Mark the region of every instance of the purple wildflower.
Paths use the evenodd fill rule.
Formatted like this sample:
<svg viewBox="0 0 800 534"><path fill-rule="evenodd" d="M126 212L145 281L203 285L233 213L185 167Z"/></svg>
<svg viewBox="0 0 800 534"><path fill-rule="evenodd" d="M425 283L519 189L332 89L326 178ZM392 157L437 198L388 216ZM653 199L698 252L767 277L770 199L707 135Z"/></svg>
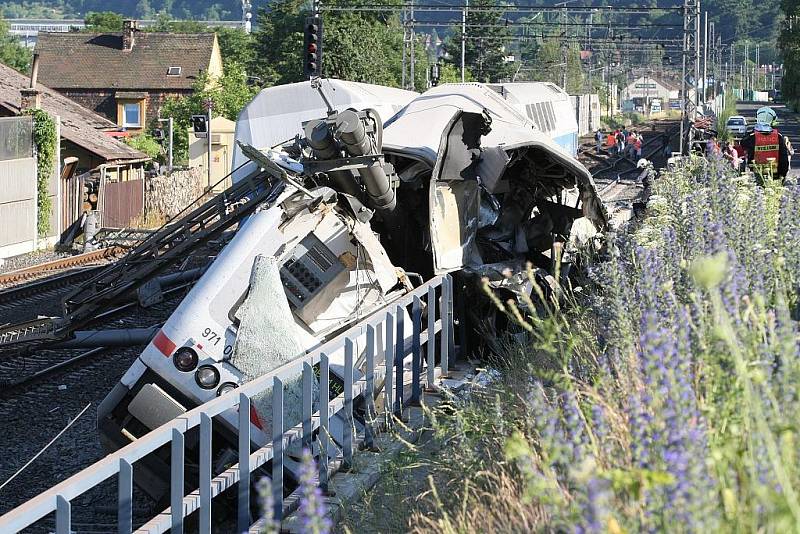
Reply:
<svg viewBox="0 0 800 534"><path fill-rule="evenodd" d="M299 475L300 491L300 501L297 513L300 521L300 528L302 532L312 534L328 534L332 526L331 520L326 514L326 508L321 491L317 483L317 476L318 470L310 452L305 448L302 457L302 462Z"/></svg>
<svg viewBox="0 0 800 534"><path fill-rule="evenodd" d="M274 502L272 494L271 481L267 476L260 479L255 486L258 492L262 513L261 521L262 527L260 531L261 534L277 534L279 531L279 523L275 521L273 516Z"/></svg>

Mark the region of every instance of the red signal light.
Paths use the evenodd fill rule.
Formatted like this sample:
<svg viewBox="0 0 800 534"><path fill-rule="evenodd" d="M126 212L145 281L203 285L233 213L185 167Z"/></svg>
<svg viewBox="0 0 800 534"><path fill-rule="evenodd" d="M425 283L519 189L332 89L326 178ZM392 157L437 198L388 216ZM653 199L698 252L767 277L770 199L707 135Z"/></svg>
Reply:
<svg viewBox="0 0 800 534"><path fill-rule="evenodd" d="M315 53L317 50L317 45L314 43L310 43L308 46L308 52L311 53Z"/></svg>

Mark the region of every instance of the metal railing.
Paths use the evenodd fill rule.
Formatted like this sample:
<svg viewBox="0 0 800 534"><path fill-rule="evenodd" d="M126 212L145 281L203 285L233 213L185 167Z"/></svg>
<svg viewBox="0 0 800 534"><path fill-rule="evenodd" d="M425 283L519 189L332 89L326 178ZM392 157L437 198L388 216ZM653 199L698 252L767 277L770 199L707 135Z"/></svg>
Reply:
<svg viewBox="0 0 800 534"><path fill-rule="evenodd" d="M71 533L71 501L114 476L118 479L118 533L133 532L133 479L135 463L166 444L170 444L170 507L151 519L136 531L182 533L185 518L197 511L199 533L211 533L211 501L225 490L237 484L237 532L243 532L251 526L250 509L251 473L271 460L272 489L275 519L281 519L298 503L295 495L284 498L283 468L287 448L295 444L318 451L319 485L326 491L334 469L352 467L355 446L361 439L367 448L371 448L377 432L386 426L408 405L419 405L424 381L427 388L434 385L437 352L442 374L446 374L454 347L453 322L453 282L449 275L432 279L313 351L266 374L165 424L0 517L0 532L19 532L55 511L56 534ZM238 407L238 463L219 473L212 472L212 418ZM251 398L270 389L272 397L272 441L252 452L251 435ZM199 426L199 478L196 489L186 495L184 471L185 434ZM302 382L302 417L299 423L284 432L283 385L299 376ZM329 356L343 349L344 353L344 392L330 400ZM354 377L354 344L365 335L364 370L357 381ZM335 444L329 430L330 419L338 414L346 421L341 443ZM363 434L354 423L354 403L363 400L364 416ZM405 392L406 372L404 359L411 354L411 392ZM411 342L405 336L405 316L410 306ZM318 400L314 400L315 365L318 365ZM378 414L375 402L382 394L385 409ZM386 336L380 355L380 335ZM330 458L330 450L336 450L336 457ZM423 310L428 313L423 326ZM383 379L384 388L376 387ZM423 362L426 367L423 380Z"/></svg>

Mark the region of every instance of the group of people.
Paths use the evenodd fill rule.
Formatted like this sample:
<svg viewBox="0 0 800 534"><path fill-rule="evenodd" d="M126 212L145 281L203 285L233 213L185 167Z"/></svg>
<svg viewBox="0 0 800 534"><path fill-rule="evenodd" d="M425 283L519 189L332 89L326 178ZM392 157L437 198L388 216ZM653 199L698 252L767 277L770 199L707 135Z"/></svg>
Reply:
<svg viewBox="0 0 800 534"><path fill-rule="evenodd" d="M724 141L721 145L715 137L711 137L706 144L706 154L724 158L725 160L729 162L734 169L738 170L742 170L743 162L741 155L743 151L741 147L737 147L732 141Z"/></svg>
<svg viewBox="0 0 800 534"><path fill-rule="evenodd" d="M795 152L788 138L777 130L777 115L770 107L762 107L757 111L756 122L753 132L742 138L738 146L729 141L720 146L717 139L713 137L707 140L705 150L706 155L714 155L725 159L730 162L734 169L742 171L748 163L753 165L754 169L759 176L769 173L773 178L784 179L789 171L791 157Z"/></svg>
<svg viewBox="0 0 800 534"><path fill-rule="evenodd" d="M631 159L640 159L642 154L643 138L641 134L627 128L618 129L605 135L599 128L595 133L596 147L596 151L599 155L601 149L605 137L606 146L610 154L615 155L625 156Z"/></svg>
<svg viewBox="0 0 800 534"><path fill-rule="evenodd" d="M783 180L789 171L791 156L795 153L788 138L777 130L777 115L771 107L762 107L757 111L754 131L742 139L738 145L728 141L721 144L713 137L707 140L704 148L706 155L714 155L728 160L735 169L740 170L750 164L758 176L768 175ZM595 132L596 152L600 153L604 143L609 153L638 160L642 155L643 138L640 134L626 127L606 134L599 129ZM669 156L669 138L665 142L665 156Z"/></svg>

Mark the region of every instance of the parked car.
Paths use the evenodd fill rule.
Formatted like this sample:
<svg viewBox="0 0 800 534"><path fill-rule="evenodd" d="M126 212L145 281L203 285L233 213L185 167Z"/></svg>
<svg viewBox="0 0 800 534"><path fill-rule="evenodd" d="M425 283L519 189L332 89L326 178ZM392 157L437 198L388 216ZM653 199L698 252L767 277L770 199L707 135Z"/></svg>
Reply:
<svg viewBox="0 0 800 534"><path fill-rule="evenodd" d="M731 116L727 121L726 125L726 129L731 133L735 135L744 136L747 131L747 122L744 116Z"/></svg>

